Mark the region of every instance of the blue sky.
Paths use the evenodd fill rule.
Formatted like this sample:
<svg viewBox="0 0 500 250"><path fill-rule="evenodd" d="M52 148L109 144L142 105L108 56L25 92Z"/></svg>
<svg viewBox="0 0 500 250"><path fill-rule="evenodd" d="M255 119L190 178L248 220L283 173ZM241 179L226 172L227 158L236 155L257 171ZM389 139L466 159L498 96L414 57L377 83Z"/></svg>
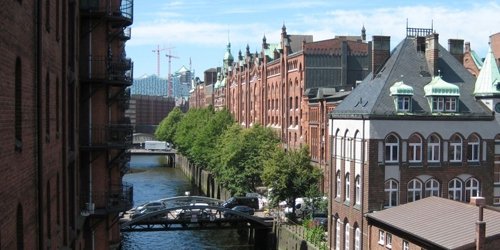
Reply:
<svg viewBox="0 0 500 250"><path fill-rule="evenodd" d="M251 52L260 51L263 36L265 35L269 44L279 42L282 24L286 25L288 34L302 34L313 35L314 41L329 39L337 35L359 35L362 25L366 28L368 41L374 35L391 35L391 47L395 46L404 38L407 18L410 27L427 28L433 27L440 37L440 44L447 48L447 39L458 38L471 42L471 47L483 58L487 51L489 35L500 32L500 1L471 1L455 0L451 1L429 0L411 1L367 0L291 0L255 1L205 0L134 0L134 22L132 26L132 39L126 44L127 56L134 60L134 77L137 78L145 74L157 74L157 54L153 51L159 46L167 49L160 52L160 76L166 77L168 73L168 60L165 54L170 53L178 58L172 58L171 69L172 73L184 65L189 68L190 59L196 76L203 78L203 73L206 69L221 66L227 42L231 41L233 57L241 50L244 52L248 43Z"/></svg>

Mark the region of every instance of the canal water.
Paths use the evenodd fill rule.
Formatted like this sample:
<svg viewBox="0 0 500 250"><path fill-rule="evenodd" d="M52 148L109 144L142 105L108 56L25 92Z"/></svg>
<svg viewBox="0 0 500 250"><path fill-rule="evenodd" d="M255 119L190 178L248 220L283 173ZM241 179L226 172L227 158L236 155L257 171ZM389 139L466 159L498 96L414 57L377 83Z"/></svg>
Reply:
<svg viewBox="0 0 500 250"><path fill-rule="evenodd" d="M141 232L126 232L122 234L123 250L152 250L159 249L163 250L168 249L180 250L187 249L239 249L246 250L253 249L253 246L249 245L246 238L241 238L235 230L205 230L183 231ZM158 156L133 155L130 162L131 167L131 171L124 176L122 180L133 184L134 192L134 204L138 205L148 201L169 197L182 196L187 190L193 195L199 195L198 188L190 183L186 176L177 168L160 167L159 164Z"/></svg>

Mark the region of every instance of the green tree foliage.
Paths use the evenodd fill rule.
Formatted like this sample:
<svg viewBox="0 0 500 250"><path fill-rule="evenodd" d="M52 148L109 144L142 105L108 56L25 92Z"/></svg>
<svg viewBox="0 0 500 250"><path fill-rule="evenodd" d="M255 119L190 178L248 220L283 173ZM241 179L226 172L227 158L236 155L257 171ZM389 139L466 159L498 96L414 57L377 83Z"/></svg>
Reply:
<svg viewBox="0 0 500 250"><path fill-rule="evenodd" d="M168 116L163 119L160 123L158 127L155 132L155 137L159 140L163 141L174 142L174 136L176 133L177 127L183 117L183 113L179 107L175 107L171 112L169 112Z"/></svg>
<svg viewBox="0 0 500 250"><path fill-rule="evenodd" d="M254 191L257 186L262 184L261 177L263 169L264 161L270 157L274 151L278 150L279 140L275 133L271 129L256 125L248 129L242 129L237 123L226 131L222 136L219 142L211 165L211 169L221 183L235 195L243 195L245 192Z"/></svg>
<svg viewBox="0 0 500 250"><path fill-rule="evenodd" d="M277 151L265 162L262 177L264 184L272 189L272 201L275 205L278 201L287 200L295 208L295 199L299 197L307 197L308 194L317 193L319 179L321 175L320 170L311 165L308 147L304 146L299 149L292 149L286 152L284 151Z"/></svg>
<svg viewBox="0 0 500 250"><path fill-rule="evenodd" d="M200 109L196 108L194 109L190 109L183 117L179 123L177 127L176 132L174 136L174 143L178 152L187 157L191 161L195 158L192 154L193 143L200 132L203 126L210 118L212 114L212 111L208 109Z"/></svg>

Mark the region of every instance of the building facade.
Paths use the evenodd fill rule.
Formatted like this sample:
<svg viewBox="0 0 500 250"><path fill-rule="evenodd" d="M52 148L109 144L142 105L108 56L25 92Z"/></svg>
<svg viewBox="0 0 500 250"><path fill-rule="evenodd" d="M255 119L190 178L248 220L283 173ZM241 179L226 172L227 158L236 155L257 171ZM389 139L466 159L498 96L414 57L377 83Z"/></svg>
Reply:
<svg viewBox="0 0 500 250"><path fill-rule="evenodd" d="M457 56L464 41L450 40L448 51L438 43L439 36L430 29L407 28L407 36L390 53L390 37L374 35L372 46L372 72L331 113L329 123L332 159L329 194L329 246L333 249L369 249L369 226L365 218L366 214L433 196L437 196L467 203L474 196L484 196L486 204L499 206L498 189L500 168L497 163L500 150L500 135L498 131L500 124L498 89L498 65L491 66L495 60L487 59L494 56L490 52L477 79L463 66Z"/></svg>
<svg viewBox="0 0 500 250"><path fill-rule="evenodd" d="M297 148L301 145L308 145L312 156L312 163L324 171L328 171L328 142L327 115L345 94L355 87L356 82L362 80L369 72L369 61L368 44L365 40L365 30L363 26L362 36L352 37L337 37L332 39L314 42L311 35L289 35L284 24L281 31L281 41L277 43L267 43L266 37L263 38L260 52L251 53L248 46L243 54L240 50L236 58L232 55L230 42L228 45L222 61L222 67L217 70L217 80L213 86L213 105L216 110L227 108L242 127L249 127L255 124L261 124L275 130L281 139L284 148ZM328 182L325 178L320 188L324 189ZM195 89L196 96L200 96L199 90ZM197 89L208 88L203 86Z"/></svg>
<svg viewBox="0 0 500 250"><path fill-rule="evenodd" d="M118 213L129 209L132 205L132 188L121 181L127 162L126 150L131 143L132 133L130 125L123 117L125 104L129 101L124 88L132 83L132 61L124 56L124 44L130 37L129 26L132 22L133 0L81 1L7 1L0 11L1 27L5 29L0 36L0 50L2 54L0 69L2 92L0 96L2 119L1 133L3 140L0 158L3 162L0 186L0 206L3 212L0 216L0 249L118 249L120 244Z"/></svg>

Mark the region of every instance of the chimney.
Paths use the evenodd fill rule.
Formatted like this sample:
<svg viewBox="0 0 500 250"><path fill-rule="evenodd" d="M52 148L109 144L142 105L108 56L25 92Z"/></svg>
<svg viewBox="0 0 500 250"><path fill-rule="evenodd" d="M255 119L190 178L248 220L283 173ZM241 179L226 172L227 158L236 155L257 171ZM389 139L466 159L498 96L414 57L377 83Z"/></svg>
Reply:
<svg viewBox="0 0 500 250"><path fill-rule="evenodd" d="M373 78L380 71L385 62L390 56L390 36L373 36L372 39L373 40L372 45L372 55L371 68L372 68Z"/></svg>
<svg viewBox="0 0 500 250"><path fill-rule="evenodd" d="M483 211L485 204L485 198L483 197L471 197L470 204L474 205L479 207L479 217L477 222L476 223L476 233L475 231L476 237L476 250L484 250L485 240L486 223L483 219Z"/></svg>
<svg viewBox="0 0 500 250"><path fill-rule="evenodd" d="M432 76L436 76L438 72L438 66L437 64L439 56L439 44L438 40L439 35L436 33L432 33L426 37L426 41L425 56L427 61L428 69L429 67L429 72Z"/></svg>
<svg viewBox="0 0 500 250"><path fill-rule="evenodd" d="M470 42L465 42L465 52L471 52L470 47Z"/></svg>
<svg viewBox="0 0 500 250"><path fill-rule="evenodd" d="M449 52L462 64L463 64L464 52L464 40L460 39L449 39L448 42L449 47L448 48Z"/></svg>

